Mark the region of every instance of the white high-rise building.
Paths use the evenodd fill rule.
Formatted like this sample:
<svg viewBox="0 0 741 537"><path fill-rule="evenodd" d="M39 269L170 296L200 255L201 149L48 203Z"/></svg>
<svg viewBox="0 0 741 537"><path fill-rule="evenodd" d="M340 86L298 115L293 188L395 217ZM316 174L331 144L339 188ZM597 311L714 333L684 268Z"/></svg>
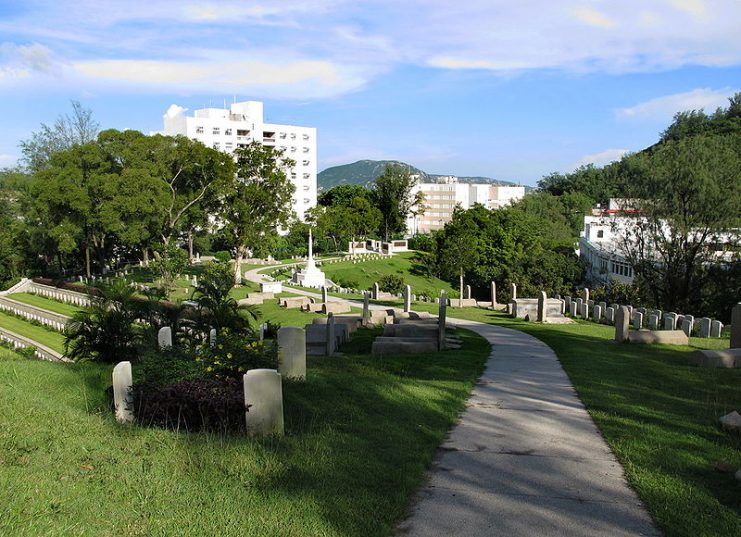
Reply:
<svg viewBox="0 0 741 537"><path fill-rule="evenodd" d="M248 101L231 104L230 109L210 108L195 110L193 118L184 114L185 110L172 106L164 116L164 135L183 135L201 142L208 146L229 153L254 141L284 150L284 156L295 161L295 166L286 170L287 175L296 188L293 199L293 208L302 221L305 211L315 206L317 198L317 145L315 128L276 124L264 122L263 103L258 101Z"/></svg>

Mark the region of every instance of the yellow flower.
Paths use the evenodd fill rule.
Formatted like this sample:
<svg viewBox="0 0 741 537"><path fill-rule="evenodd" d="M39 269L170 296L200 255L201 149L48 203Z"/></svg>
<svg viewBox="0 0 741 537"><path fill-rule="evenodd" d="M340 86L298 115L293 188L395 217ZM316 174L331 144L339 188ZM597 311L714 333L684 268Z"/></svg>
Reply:
<svg viewBox="0 0 741 537"><path fill-rule="evenodd" d="M209 372L213 371L213 369L210 365L206 370Z"/></svg>
<svg viewBox="0 0 741 537"><path fill-rule="evenodd" d="M227 353L227 355L226 355L228 359L232 359L233 356L232 353Z"/></svg>

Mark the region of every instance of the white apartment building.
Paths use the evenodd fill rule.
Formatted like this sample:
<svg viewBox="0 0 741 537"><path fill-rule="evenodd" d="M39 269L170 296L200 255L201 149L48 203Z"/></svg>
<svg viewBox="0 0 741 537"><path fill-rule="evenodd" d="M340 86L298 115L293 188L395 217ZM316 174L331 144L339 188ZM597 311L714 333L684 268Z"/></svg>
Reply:
<svg viewBox="0 0 741 537"><path fill-rule="evenodd" d="M183 135L201 142L210 147L229 153L254 141L285 150L283 155L295 161L295 165L285 171L296 188L292 205L299 218L303 221L305 211L315 206L317 198L317 141L315 128L276 124L264 122L263 103L258 101L247 101L231 104L230 108L207 108L195 110L192 117L186 116L184 112L164 114L164 135Z"/></svg>
<svg viewBox="0 0 741 537"><path fill-rule="evenodd" d="M498 209L520 199L524 196L524 186L493 186L489 184L483 184L459 183L457 177L453 176L440 177L441 183L418 183L413 191L413 195L420 191L425 195L425 214L417 214L414 207L407 221L407 229L410 234L427 233L440 229L451 220L454 209L459 205L464 209L470 209L476 202L490 209Z"/></svg>

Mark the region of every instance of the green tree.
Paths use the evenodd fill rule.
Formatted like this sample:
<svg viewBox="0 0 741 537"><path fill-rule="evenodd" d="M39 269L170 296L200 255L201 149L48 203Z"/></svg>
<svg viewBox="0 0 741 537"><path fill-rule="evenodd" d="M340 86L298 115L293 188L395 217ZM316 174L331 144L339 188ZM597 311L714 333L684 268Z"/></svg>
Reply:
<svg viewBox="0 0 741 537"><path fill-rule="evenodd" d="M618 235L622 251L633 266L639 285L649 290L654 303L666 309L693 312L702 299L703 289L708 283L709 267L720 262L737 264L741 218L741 138L729 136L697 136L663 142L652 150L630 158L627 164L633 167L640 180L630 182L626 187L641 213L639 217L630 219ZM728 249L724 258L719 256L718 247Z"/></svg>
<svg viewBox="0 0 741 537"><path fill-rule="evenodd" d="M65 114L59 117L51 126L42 123L39 131L33 133L30 138L19 143L23 155L22 162L29 171L34 173L43 169L49 165L51 157L54 153L70 148L75 145L82 145L95 140L99 130L99 125L93 118L91 110L83 108L79 102L72 100L72 115Z"/></svg>
<svg viewBox="0 0 741 537"><path fill-rule="evenodd" d="M324 206L335 206L340 205L347 206L351 205L354 199L359 197L370 200L371 196L371 191L362 185L352 184L342 184L328 190L318 197L318 204Z"/></svg>
<svg viewBox="0 0 741 537"><path fill-rule="evenodd" d="M284 151L254 141L246 147L238 149L235 153L237 160L237 176L224 196L221 214L221 219L225 224L225 233L236 253L235 274L234 283L241 284L241 263L249 248L255 253L264 249L271 236L276 234L279 227L287 227L293 214L291 200L295 188L286 175L285 170L294 165L293 161L284 157Z"/></svg>
<svg viewBox="0 0 741 537"><path fill-rule="evenodd" d="M377 177L373 184L373 194L372 198L375 205L381 212L382 220L380 232L388 242L392 234L406 232L406 220L412 208L423 204L424 196L421 192L413 193L417 182L416 178L404 167L397 165L388 165L381 176Z"/></svg>

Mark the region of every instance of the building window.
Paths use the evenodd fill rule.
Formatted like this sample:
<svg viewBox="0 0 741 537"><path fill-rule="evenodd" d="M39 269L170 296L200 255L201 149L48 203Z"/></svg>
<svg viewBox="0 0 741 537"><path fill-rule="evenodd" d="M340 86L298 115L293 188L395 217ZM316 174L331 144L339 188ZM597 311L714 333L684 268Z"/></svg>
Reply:
<svg viewBox="0 0 741 537"><path fill-rule="evenodd" d="M204 130L203 126L197 126L196 129L196 134L203 134Z"/></svg>
<svg viewBox="0 0 741 537"><path fill-rule="evenodd" d="M231 142L227 142L225 145L225 148L228 150L232 150L233 148L233 144Z"/></svg>
<svg viewBox="0 0 741 537"><path fill-rule="evenodd" d="M307 153L311 150L307 147L304 147L303 150L304 153Z"/></svg>
<svg viewBox="0 0 741 537"><path fill-rule="evenodd" d="M291 152L296 152L296 147L294 146L293 145L290 149Z"/></svg>
<svg viewBox="0 0 741 537"><path fill-rule="evenodd" d="M213 148L216 149L220 149L220 144L219 142L216 142L213 144Z"/></svg>
<svg viewBox="0 0 741 537"><path fill-rule="evenodd" d="M285 139L286 138L286 134L285 132L281 132L279 135L281 139Z"/></svg>
<svg viewBox="0 0 741 537"><path fill-rule="evenodd" d="M220 128L218 127L213 127L213 134L215 135L219 135L220 133Z"/></svg>
<svg viewBox="0 0 741 537"><path fill-rule="evenodd" d="M308 134L304 134L303 137L304 140L309 140L309 136Z"/></svg>
<svg viewBox="0 0 741 537"><path fill-rule="evenodd" d="M249 130L238 129L237 132L237 136L248 136L249 134Z"/></svg>
<svg viewBox="0 0 741 537"><path fill-rule="evenodd" d="M308 173L304 173L303 176L304 179L308 179L310 178L310 174Z"/></svg>
<svg viewBox="0 0 741 537"><path fill-rule="evenodd" d="M308 160L303 160L302 162L303 166L307 166L310 165L310 161Z"/></svg>
<svg viewBox="0 0 741 537"><path fill-rule="evenodd" d="M599 230L598 232L597 230L597 238L603 238L604 236L604 232L603 230Z"/></svg>
<svg viewBox="0 0 741 537"><path fill-rule="evenodd" d="M232 135L232 129L230 128L226 128L224 134L229 136Z"/></svg>

